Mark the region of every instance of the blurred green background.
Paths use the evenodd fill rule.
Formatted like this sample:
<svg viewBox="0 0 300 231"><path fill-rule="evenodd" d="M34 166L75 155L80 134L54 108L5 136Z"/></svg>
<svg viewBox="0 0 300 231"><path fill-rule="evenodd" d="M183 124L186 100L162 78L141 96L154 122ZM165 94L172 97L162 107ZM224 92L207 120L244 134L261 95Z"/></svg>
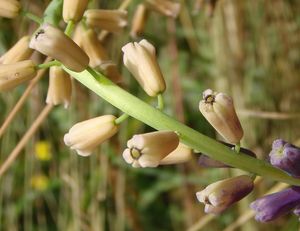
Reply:
<svg viewBox="0 0 300 231"><path fill-rule="evenodd" d="M73 80L73 93L71 107L66 110L61 106L55 107L6 174L0 178L0 231L27 230L68 230L72 231L105 230L159 231L234 230L252 231L257 230L298 230L298 218L293 215L286 216L268 224L259 224L252 217L233 228L235 220L249 211L249 203L272 187L276 182L263 179L252 194L220 216L215 217L204 214L202 205L196 201L195 193L210 183L233 175L240 174L240 170L204 169L197 165L197 156L188 163L175 166L162 166L152 169L133 169L124 162L121 155L128 139L134 134L154 130L131 118L122 124L120 132L112 139L102 145L88 158L81 157L64 145L63 137L72 125L79 121L108 113L121 114L117 110ZM156 12L149 12L144 34L138 40L145 37L156 47L160 66L167 82L167 90L165 94L166 112L206 135L220 139L198 110L198 104L203 90L210 88L232 95L239 116L245 132L242 145L254 151L262 160L268 156L273 139L281 138L296 144L300 145L300 109L300 0L294 0L194 0L178 0L181 4L181 12L177 19L168 18ZM34 89L23 107L0 140L0 164L4 161L44 107L48 84L48 77L46 74ZM107 36L104 42L113 61L117 63L124 78L124 85L131 93L152 104L156 103L146 95L122 64L121 46L132 40L129 35L131 20L139 0L128 1L129 27L121 34ZM0 54L4 54L22 35L31 34L38 26L24 18L20 17L14 20L0 19ZM25 90L26 85L22 85L9 92L0 93L0 124L4 121L7 115ZM40 16L50 1L44 0L23 0L21 5ZM92 8L115 9L124 1L116 0L93 0L88 7ZM37 61L43 59L36 54Z"/></svg>

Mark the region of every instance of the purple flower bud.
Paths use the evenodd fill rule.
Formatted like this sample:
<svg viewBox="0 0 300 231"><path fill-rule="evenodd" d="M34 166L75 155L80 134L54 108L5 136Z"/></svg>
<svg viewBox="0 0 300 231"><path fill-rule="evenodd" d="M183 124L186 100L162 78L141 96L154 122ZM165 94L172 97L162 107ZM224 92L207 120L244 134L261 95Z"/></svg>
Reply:
<svg viewBox="0 0 300 231"><path fill-rule="evenodd" d="M270 194L266 196L260 198L250 204L251 209L253 209L256 213L255 219L258 221L262 222L266 222L271 221L279 217L288 213L298 205L300 204L300 187L293 186L293 187L287 189L276 193Z"/></svg>
<svg viewBox="0 0 300 231"><path fill-rule="evenodd" d="M198 164L203 167L210 168L231 168L231 166L229 166L219 161L211 159L211 158L203 154L201 154L198 160ZM240 152L249 156L256 158L256 154L252 152L252 151L245 148L240 148ZM222 141L218 141L221 143L233 149L234 149L234 145Z"/></svg>
<svg viewBox="0 0 300 231"><path fill-rule="evenodd" d="M278 139L273 142L272 149L269 155L271 164L285 171L295 177L300 177L300 148L297 147L281 139Z"/></svg>

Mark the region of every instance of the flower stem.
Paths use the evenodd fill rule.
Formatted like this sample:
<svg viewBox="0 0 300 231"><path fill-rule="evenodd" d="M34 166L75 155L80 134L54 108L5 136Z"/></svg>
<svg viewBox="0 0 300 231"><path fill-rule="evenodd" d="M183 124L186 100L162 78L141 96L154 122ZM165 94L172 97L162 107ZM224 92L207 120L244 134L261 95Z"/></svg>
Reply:
<svg viewBox="0 0 300 231"><path fill-rule="evenodd" d="M124 121L128 118L129 118L129 115L125 113L123 114L114 121L116 125L118 125Z"/></svg>
<svg viewBox="0 0 300 231"><path fill-rule="evenodd" d="M125 113L158 130L170 130L178 132L180 135L180 140L191 148L205 154L214 159L222 162L226 164L264 177L294 185L300 186L300 180L292 177L280 170L265 162L246 155L242 153L236 156L236 152L215 140L202 134L191 128L177 121L173 118L165 114L159 110L149 105L138 98L132 95L119 87L100 73L89 67L84 71L79 73L70 70L63 65L63 69L80 82L105 100Z"/></svg>
<svg viewBox="0 0 300 231"><path fill-rule="evenodd" d="M234 149L236 152L237 153L241 152L240 151L240 142L236 144L235 145Z"/></svg>
<svg viewBox="0 0 300 231"><path fill-rule="evenodd" d="M74 27L75 26L74 21L70 20L69 22L68 20L68 23L65 29L65 34L69 37L70 37L73 31Z"/></svg>
<svg viewBox="0 0 300 231"><path fill-rule="evenodd" d="M35 22L40 25L43 23L43 19L32 13L27 11L23 11L22 14L29 19Z"/></svg>
<svg viewBox="0 0 300 231"><path fill-rule="evenodd" d="M163 110L164 108L164 100L162 94L158 94L157 99L158 104L157 107L159 110Z"/></svg>
<svg viewBox="0 0 300 231"><path fill-rule="evenodd" d="M62 64L58 61L56 60L52 60L54 61L49 61L51 62L44 63L37 65L37 69L46 69L53 66L58 66Z"/></svg>

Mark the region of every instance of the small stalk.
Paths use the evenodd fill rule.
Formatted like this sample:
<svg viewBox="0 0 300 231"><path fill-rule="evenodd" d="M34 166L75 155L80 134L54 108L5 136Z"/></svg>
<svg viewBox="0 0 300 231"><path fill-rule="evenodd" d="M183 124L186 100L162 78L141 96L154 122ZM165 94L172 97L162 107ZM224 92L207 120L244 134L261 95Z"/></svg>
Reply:
<svg viewBox="0 0 300 231"><path fill-rule="evenodd" d="M46 63L44 63L37 65L37 69L45 69L49 68L53 66L58 66L62 64L58 61L56 60L51 61Z"/></svg>
<svg viewBox="0 0 300 231"><path fill-rule="evenodd" d="M158 94L157 98L157 102L158 102L157 108L162 111L164 108L164 100L162 94Z"/></svg>
<svg viewBox="0 0 300 231"><path fill-rule="evenodd" d="M129 115L124 113L125 114L123 114L114 121L116 125L118 125L122 123L124 121L129 118Z"/></svg>
<svg viewBox="0 0 300 231"><path fill-rule="evenodd" d="M40 25L43 23L43 19L32 13L27 11L23 11L22 14L29 19L35 22Z"/></svg>
<svg viewBox="0 0 300 231"><path fill-rule="evenodd" d="M69 22L68 20L68 23L65 29L65 32L64 33L69 37L70 37L74 29L75 25L74 21L70 20Z"/></svg>
<svg viewBox="0 0 300 231"><path fill-rule="evenodd" d="M236 144L235 143L234 151L235 149L236 153L240 153L240 146L241 148L240 142Z"/></svg>

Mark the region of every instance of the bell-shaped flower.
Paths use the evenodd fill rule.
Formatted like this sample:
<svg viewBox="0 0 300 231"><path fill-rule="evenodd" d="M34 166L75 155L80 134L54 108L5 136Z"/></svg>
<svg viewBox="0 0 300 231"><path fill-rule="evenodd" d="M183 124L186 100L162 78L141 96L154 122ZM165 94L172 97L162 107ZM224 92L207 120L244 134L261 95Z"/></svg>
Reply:
<svg viewBox="0 0 300 231"><path fill-rule="evenodd" d="M123 28L127 26L127 11L121 10L112 10L94 9L90 9L85 11L84 16L86 20L87 25L91 27L97 27L104 30L115 33L122 32Z"/></svg>
<svg viewBox="0 0 300 231"><path fill-rule="evenodd" d="M232 98L223 93L214 92L210 89L208 89L203 92L203 100L200 101L199 106L200 111L206 119L223 137L227 141L231 143L239 143L243 135L243 130L241 126L240 122L235 111Z"/></svg>
<svg viewBox="0 0 300 231"><path fill-rule="evenodd" d="M89 63L89 57L85 53L72 39L67 36L59 29L54 27L49 24L43 24L31 39L30 44L30 48L34 49L61 62L68 68L76 72L80 72L86 69Z"/></svg>
<svg viewBox="0 0 300 231"><path fill-rule="evenodd" d="M125 65L128 69L133 75L148 95L153 97L165 91L166 85L161 71L156 59L156 54L154 46L144 39L138 43L137 42L129 43L122 47L123 54L123 61Z"/></svg>
<svg viewBox="0 0 300 231"><path fill-rule="evenodd" d="M168 17L178 18L176 17L179 15L181 7L179 2L176 2L168 0L147 0L146 2L149 6L152 9Z"/></svg>
<svg viewBox="0 0 300 231"><path fill-rule="evenodd" d="M112 61L109 61L101 63L98 67L101 71L106 76L112 81L115 83L121 83L123 78L119 71L118 70L117 66Z"/></svg>
<svg viewBox="0 0 300 231"><path fill-rule="evenodd" d="M271 221L279 217L287 214L290 212L299 205L300 205L300 187L293 186L293 187L286 189L282 191L267 195L256 200L250 204L251 209L252 209L256 212L255 219L258 221L262 222L266 222Z"/></svg>
<svg viewBox="0 0 300 231"><path fill-rule="evenodd" d="M285 171L291 175L295 177L300 177L300 148L297 147L281 139L278 139L274 141L272 145L272 149L269 155L271 164Z"/></svg>
<svg viewBox="0 0 300 231"><path fill-rule="evenodd" d="M90 66L94 68L104 62L109 60L109 58L106 50L100 42L97 37L96 33L91 29L87 29L89 30L84 31L82 37L82 47L83 49L88 55L90 59Z"/></svg>
<svg viewBox="0 0 300 231"><path fill-rule="evenodd" d="M131 37L136 38L142 35L144 31L147 19L147 15L148 15L146 6L143 4L139 4L136 9L132 20L131 30L130 33Z"/></svg>
<svg viewBox="0 0 300 231"><path fill-rule="evenodd" d="M75 124L64 137L64 141L66 145L70 147L71 149L75 149L78 154L82 156L89 156L98 145L99 145L116 134L119 128L115 123L116 116L111 115L105 115L91 119Z"/></svg>
<svg viewBox="0 0 300 231"><path fill-rule="evenodd" d="M21 61L26 60L30 58L33 52L33 50L29 48L29 44L30 38L29 36L24 36L9 50L3 55L0 58L0 64L8 64L15 63Z"/></svg>
<svg viewBox="0 0 300 231"><path fill-rule="evenodd" d="M164 158L160 161L159 165L164 165L179 164L184 163L192 159L193 155L193 152L191 148L182 143L179 143L178 147Z"/></svg>
<svg viewBox="0 0 300 231"><path fill-rule="evenodd" d="M71 78L70 77L61 67L53 66L54 67L50 67L49 74L49 84L47 96L46 101L46 103L54 105L63 104L66 109L69 105L71 100L72 88Z"/></svg>
<svg viewBox="0 0 300 231"><path fill-rule="evenodd" d="M76 22L80 21L86 8L88 4L88 0L64 0L63 3L63 18L66 23L70 21L72 21Z"/></svg>
<svg viewBox="0 0 300 231"><path fill-rule="evenodd" d="M10 18L14 18L18 16L20 12L21 6L20 2L16 0L0 0L0 17Z"/></svg>
<svg viewBox="0 0 300 231"><path fill-rule="evenodd" d="M156 132L134 135L127 143L128 148L124 150L123 155L124 160L129 164L132 164L133 167L157 167L160 163L160 161L177 148L179 143L179 139L176 133L172 131L156 131Z"/></svg>
<svg viewBox="0 0 300 231"><path fill-rule="evenodd" d="M253 180L250 176L244 175L239 176L223 180L213 183L208 186L203 190L196 193L197 199L201 202L205 204L205 212L208 213L218 214L221 213L233 204L246 196L252 191L254 187Z"/></svg>
<svg viewBox="0 0 300 231"><path fill-rule="evenodd" d="M11 89L27 81L33 79L36 74L36 66L33 61L29 60L24 60L26 61L23 61L11 64L1 64L0 67L0 91L10 90Z"/></svg>

